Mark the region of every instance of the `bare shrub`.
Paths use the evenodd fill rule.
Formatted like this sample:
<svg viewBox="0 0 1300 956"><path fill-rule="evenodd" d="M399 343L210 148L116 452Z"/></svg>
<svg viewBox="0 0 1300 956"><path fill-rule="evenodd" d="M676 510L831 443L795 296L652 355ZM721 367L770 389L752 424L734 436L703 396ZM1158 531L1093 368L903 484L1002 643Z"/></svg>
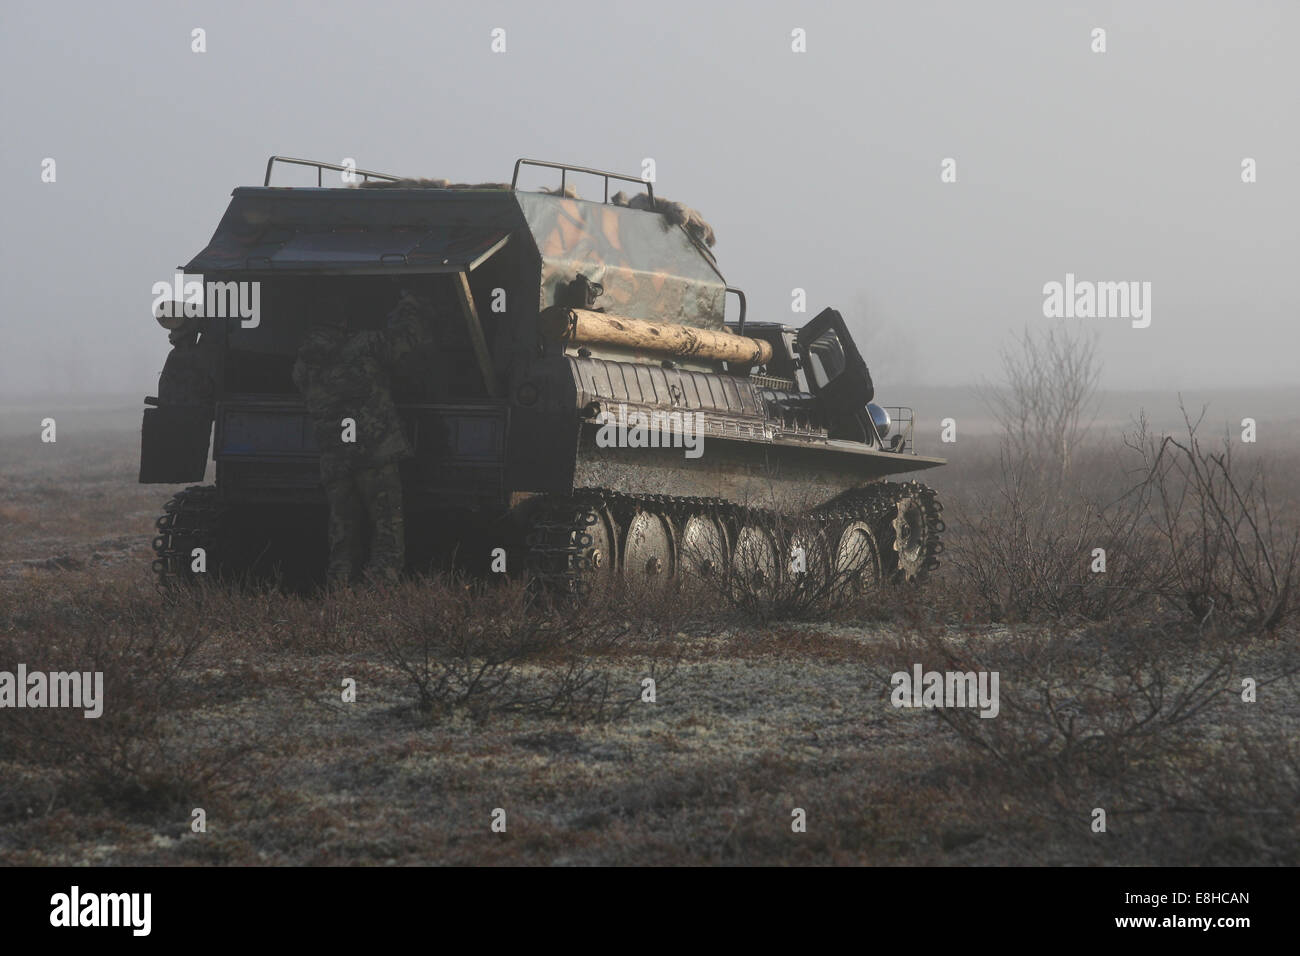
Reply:
<svg viewBox="0 0 1300 956"><path fill-rule="evenodd" d="M1008 839L1039 847L1049 844L1069 862L1294 863L1300 839L1290 808L1300 779L1299 753L1283 719L1244 716L1235 675L1252 646L1233 628L1208 628L1190 635L1173 621L1160 628L1138 619L1126 619L1103 626L1005 635L1002 639L960 638L933 628L901 643L905 658L952 670L1000 672L998 716L986 719L970 708L936 708L930 713L966 747L966 758L948 769L964 781L961 800L964 813L984 836L1002 830ZM1261 675L1261 686L1293 679L1300 670L1294 649L1276 648ZM1093 840L1087 825L1094 806L1106 809L1109 830L1124 834L1119 844Z"/></svg>
<svg viewBox="0 0 1300 956"><path fill-rule="evenodd" d="M1097 355L1097 334L1054 325L1038 335L1025 328L1013 347L1001 350L1001 363L1006 381L1002 387L982 386L978 393L1001 427L1009 456L1041 465L1047 473L1063 478L1070 473L1077 447L1084 441L1096 414L1101 363Z"/></svg>
<svg viewBox="0 0 1300 956"><path fill-rule="evenodd" d="M996 664L973 644L952 642L931 635L925 649L930 656L949 661L959 670L1001 670L1000 709L997 719L981 718L975 710L936 709L939 719L1017 774L1040 772L1072 774L1084 768L1096 775L1123 775L1135 760L1152 760L1173 755L1187 743L1184 730L1212 705L1225 701L1238 651L1231 642L1203 642L1202 653L1188 661L1186 638L1180 632L1127 624L1082 628L1072 632L1050 631L1037 640L999 647Z"/></svg>
<svg viewBox="0 0 1300 956"><path fill-rule="evenodd" d="M624 651L634 635L649 647L649 658L641 676L662 679L665 674L657 639L663 638L662 626L620 617L617 610L626 609L609 596L603 609L588 602L557 601L518 580L487 584L453 577L422 583L420 600L395 596L392 589L378 589L371 593L388 610L376 624L375 639L385 658L409 680L420 712L442 716L460 708L477 717L510 712L598 721L618 718L640 699L641 684L615 675L610 659Z"/></svg>
<svg viewBox="0 0 1300 956"><path fill-rule="evenodd" d="M190 801L231 789L242 781L237 766L256 747L256 740L236 726L208 726L194 715L202 702L191 679L191 666L207 635L199 619L176 620L139 590L116 591L106 589L64 593L58 605L35 603L11 609L0 623L0 660L25 663L28 672L73 671L103 673L103 712L98 718L85 718L83 709L5 709L0 712L0 757L43 771L50 777L48 810L59 806L113 805L144 814L177 808Z"/></svg>
<svg viewBox="0 0 1300 956"><path fill-rule="evenodd" d="M1043 480L1027 461L1014 458L1004 445L995 493L949 509L958 519L948 525L957 531L946 547L947 562L994 620L1028 620L1043 613L1057 619L1072 617L1095 620L1136 608L1152 596L1152 568L1159 565L1158 549L1146 534L1148 497L1142 489L1109 501L1099 501L1077 484ZM1099 548L1105 553L1105 573L1094 572Z"/></svg>
<svg viewBox="0 0 1300 956"><path fill-rule="evenodd" d="M1114 450L1088 449L1098 457L1088 473L1061 482L1003 448L994 492L949 509L957 516L947 548L948 562L995 620L1072 616L1094 621L1141 608L1160 614L1173 606L1199 627L1217 613L1239 628L1272 630L1294 617L1300 535L1272 505L1262 464L1245 473L1235 461L1230 440L1216 450L1206 448L1197 436L1198 423L1184 413L1186 436L1152 435L1144 419ZM1104 487L1106 473L1127 477L1127 485L1102 497L1094 489L1099 474ZM1105 573L1092 570L1096 548L1105 551Z"/></svg>
<svg viewBox="0 0 1300 956"><path fill-rule="evenodd" d="M1292 595L1297 583L1297 560L1300 555L1300 528L1287 528L1272 508L1262 463L1245 474L1234 462L1232 442L1225 437L1218 451L1206 449L1196 434L1205 411L1194 423L1184 408L1186 437L1152 436L1144 419L1124 441L1140 456L1143 476L1136 492L1149 502L1151 528L1163 547L1165 564L1159 581L1152 582L1180 604L1201 625L1217 612L1239 627L1272 631L1297 612Z"/></svg>

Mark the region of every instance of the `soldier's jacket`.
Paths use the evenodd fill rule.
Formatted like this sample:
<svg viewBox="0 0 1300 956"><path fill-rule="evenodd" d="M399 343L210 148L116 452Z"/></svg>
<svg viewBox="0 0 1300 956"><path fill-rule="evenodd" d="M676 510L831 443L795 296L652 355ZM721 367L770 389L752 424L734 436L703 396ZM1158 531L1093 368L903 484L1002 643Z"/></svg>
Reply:
<svg viewBox="0 0 1300 956"><path fill-rule="evenodd" d="M212 350L188 341L175 342L165 361L159 382L159 399L163 405L211 406L214 396L213 366L215 357Z"/></svg>
<svg viewBox="0 0 1300 956"><path fill-rule="evenodd" d="M293 369L293 379L306 402L321 455L321 477L326 482L346 476L358 469L379 467L408 457L413 453L403 433L390 388L393 367L402 357L432 340L429 308L407 293L390 316L386 331L350 331L338 326L317 325L305 337ZM355 420L355 442L343 442L343 419Z"/></svg>

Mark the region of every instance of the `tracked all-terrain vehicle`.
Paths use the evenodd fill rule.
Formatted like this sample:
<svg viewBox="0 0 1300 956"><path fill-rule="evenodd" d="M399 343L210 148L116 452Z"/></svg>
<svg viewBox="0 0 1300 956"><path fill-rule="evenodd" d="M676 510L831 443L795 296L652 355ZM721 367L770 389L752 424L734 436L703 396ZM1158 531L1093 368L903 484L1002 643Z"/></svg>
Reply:
<svg viewBox="0 0 1300 956"><path fill-rule="evenodd" d="M744 295L727 285L711 252L712 232L693 210L662 200L638 177L519 159L512 183L465 186L358 171L360 186L323 187L323 173L340 165L272 157L262 187L237 188L209 244L181 269L178 300L155 303L174 346L144 413L140 481L167 484L203 482L211 454L216 482L176 493L157 525L155 570L161 578L276 576L306 586L324 577L326 516L312 426L291 376L295 354L323 297L344 303L352 328L381 329L399 291L408 288L434 307L433 345L403 360L392 388L415 457L402 463L409 567L422 567L450 553L470 566L506 565L579 590L620 579L654 587L677 578L729 574L772 581L790 572L789 554L799 552L798 573L848 576L863 583L920 578L939 565L941 505L924 484L885 480L944 463L913 453L911 410L876 406L871 376L839 313L827 308L801 328L747 320ZM318 186L306 188L269 186L277 162L315 168ZM526 166L554 171L559 188L532 192L516 185ZM603 200L577 199L567 180L577 173L604 181ZM609 197L610 179L632 181L644 194Z"/></svg>

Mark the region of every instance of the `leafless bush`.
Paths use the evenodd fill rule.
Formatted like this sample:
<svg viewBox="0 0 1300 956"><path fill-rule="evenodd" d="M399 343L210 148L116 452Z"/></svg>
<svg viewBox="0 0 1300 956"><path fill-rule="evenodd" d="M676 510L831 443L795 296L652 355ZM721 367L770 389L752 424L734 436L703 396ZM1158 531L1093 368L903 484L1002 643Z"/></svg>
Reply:
<svg viewBox="0 0 1300 956"><path fill-rule="evenodd" d="M424 582L425 600L386 602L382 588L377 595L391 609L377 631L378 646L388 661L406 676L415 692L417 706L422 712L442 715L460 707L476 717L513 712L600 721L617 718L640 699L641 685L616 676L609 660L624 649L633 634L650 644L652 658L658 653L662 630L650 622L622 616L623 605L594 606L592 602L554 600L521 582L484 583L455 578ZM651 659L640 676L663 679L664 662Z"/></svg>
<svg viewBox="0 0 1300 956"><path fill-rule="evenodd" d="M257 743L234 726L208 726L194 716L198 704L190 668L207 635L199 621L171 619L164 608L134 598L139 596L92 592L73 595L57 608L45 606L10 610L0 634L0 660L25 663L28 672L99 672L103 674L102 715L88 719L81 708L3 709L0 713L0 757L45 772L49 782L47 810L57 806L116 805L143 814L175 807L235 786L242 780L236 767Z"/></svg>
<svg viewBox="0 0 1300 956"><path fill-rule="evenodd" d="M962 645L931 636L926 652L950 661L958 670L1000 670L1002 677L998 718L981 718L974 710L936 709L938 718L1016 773L1051 771L1076 772L1082 767L1097 775L1123 775L1136 759L1151 760L1171 755L1186 743L1184 730L1214 704L1225 701L1238 651L1230 641L1205 642L1200 654L1189 655L1186 638L1175 630L1159 630L1128 623L1080 629L1072 632L1051 631L1035 641L999 648L997 663L985 658L974 643Z"/></svg>
<svg viewBox="0 0 1300 956"><path fill-rule="evenodd" d="M995 619L1078 616L1091 622L1140 608L1158 611L1175 606L1200 627L1216 613L1240 628L1272 630L1294 616L1300 536L1271 505L1262 465L1244 473L1234 460L1231 443L1226 440L1218 451L1205 448L1197 436L1198 424L1185 415L1186 437L1152 435L1144 419L1111 455L1093 465L1128 477L1128 486L1103 498L1092 490L1091 476L1077 475L1064 483L1042 473L1004 449L995 494L950 510L957 515L947 552L949 564ZM1104 574L1096 561L1097 549L1104 551Z"/></svg>
<svg viewBox="0 0 1300 956"><path fill-rule="evenodd" d="M983 386L978 393L1000 425L1009 456L1040 466L1049 474L1063 478L1070 473L1077 448L1085 438L1095 417L1101 364L1097 354L1097 334L1072 330L1062 326L1052 326L1037 336L1026 327L1013 347L1001 350L1001 362L1006 381L1002 387Z"/></svg>
<svg viewBox="0 0 1300 956"><path fill-rule="evenodd" d="M1148 498L1141 490L1109 502L1098 502L1077 484L1046 480L1004 446L996 492L969 505L949 508L956 518L949 526L959 530L946 547L947 563L985 607L993 620L1027 620L1043 613L1057 619L1076 617L1093 621L1135 608L1151 597L1151 567L1158 559L1157 550L1145 533ZM1105 573L1094 571L1099 566L1097 548L1104 552Z"/></svg>
<svg viewBox="0 0 1300 956"><path fill-rule="evenodd" d="M1216 612L1240 627L1272 631L1297 612L1292 597L1297 581L1297 560L1300 555L1300 530L1286 527L1271 507L1263 465L1245 473L1234 463L1232 443L1226 437L1217 452L1205 448L1196 434L1205 412L1194 423L1184 408L1185 438L1152 435L1144 419L1124 441L1141 458L1142 478L1136 493L1149 503L1151 529L1163 546L1164 566L1154 584L1183 605L1190 616L1202 625Z"/></svg>
<svg viewBox="0 0 1300 956"><path fill-rule="evenodd" d="M1300 772L1294 740L1285 739L1286 721L1262 723L1252 706L1241 702L1237 673L1245 660L1259 668L1258 648L1234 629L1209 627L1190 635L1174 621L1161 626L1130 617L1101 626L1001 637L958 637L933 629L902 643L903 657L957 671L996 671L1000 674L998 714L990 719L969 708L937 708L930 712L966 746L966 761L952 770L963 779L963 809L987 835L1001 818L1011 839L1053 844L1071 862L1140 860L1185 863L1294 863L1300 840L1291 809ZM1274 645L1259 686L1294 680L1300 668L1294 651ZM1110 830L1124 833L1123 843L1104 845L1093 839L1087 825L1095 806L1106 810Z"/></svg>

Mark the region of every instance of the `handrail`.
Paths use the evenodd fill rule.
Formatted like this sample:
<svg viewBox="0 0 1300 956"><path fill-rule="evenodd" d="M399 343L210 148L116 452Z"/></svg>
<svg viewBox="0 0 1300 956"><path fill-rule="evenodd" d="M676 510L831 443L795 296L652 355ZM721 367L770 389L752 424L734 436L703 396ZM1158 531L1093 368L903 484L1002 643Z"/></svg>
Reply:
<svg viewBox="0 0 1300 956"><path fill-rule="evenodd" d="M515 164L511 184L512 189L516 188L521 166L528 165L561 170L561 195L565 190L567 173L574 172L599 176L604 179L604 202L609 203L609 182L611 178L644 186L652 205L654 201L653 184L635 176L567 164L524 158L519 158ZM372 178L389 181L399 181L404 177L332 163L278 155L273 155L268 159L263 186L269 186L275 162L312 167L317 169L317 186L323 186L323 171L327 169L342 172L350 172L367 180Z"/></svg>
<svg viewBox="0 0 1300 956"><path fill-rule="evenodd" d="M571 171L604 177L604 202L609 203L609 179L612 178L642 185L646 188L652 207L654 202L653 184L638 177L585 167L547 161L519 158L515 164L511 184L512 189L516 188L521 165L528 165L561 170L560 195L564 194L567 172Z"/></svg>
<svg viewBox="0 0 1300 956"><path fill-rule="evenodd" d="M912 408L907 406L882 406L887 413L891 413L892 424L896 426L895 434L903 437L897 448L888 450L915 455L914 444L914 412Z"/></svg>
<svg viewBox="0 0 1300 956"><path fill-rule="evenodd" d="M277 161L282 163L316 167L318 175L318 187L323 186L322 175L324 169L329 169L337 171L348 171L361 176L366 179L373 178L390 181L398 181L403 177L336 164L276 155L272 155L268 161L263 185L269 187L273 166Z"/></svg>

